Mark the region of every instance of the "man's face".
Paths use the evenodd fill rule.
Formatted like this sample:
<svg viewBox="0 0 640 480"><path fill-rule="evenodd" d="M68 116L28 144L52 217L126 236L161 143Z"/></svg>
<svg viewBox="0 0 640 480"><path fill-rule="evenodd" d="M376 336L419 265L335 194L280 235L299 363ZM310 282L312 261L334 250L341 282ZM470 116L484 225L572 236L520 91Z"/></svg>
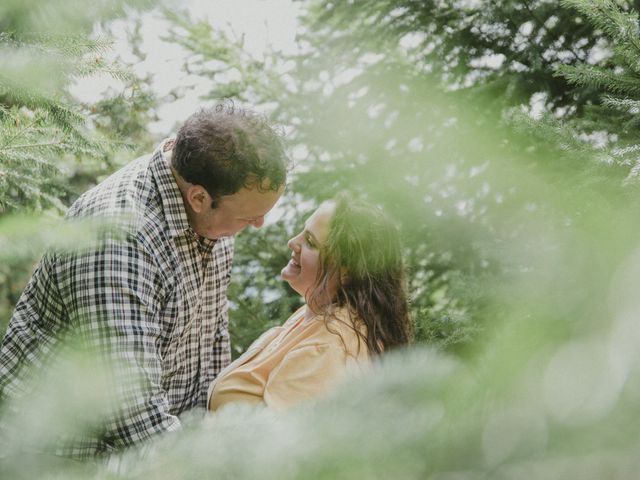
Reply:
<svg viewBox="0 0 640 480"><path fill-rule="evenodd" d="M264 222L264 217L273 207L284 191L284 185L277 191L262 191L256 188L249 189L243 188L234 194L221 197L216 208L211 208L211 197L205 192L205 197L197 209L192 210L190 217L191 226L197 234L210 239L217 239L224 236L233 236L249 225L259 228Z"/></svg>

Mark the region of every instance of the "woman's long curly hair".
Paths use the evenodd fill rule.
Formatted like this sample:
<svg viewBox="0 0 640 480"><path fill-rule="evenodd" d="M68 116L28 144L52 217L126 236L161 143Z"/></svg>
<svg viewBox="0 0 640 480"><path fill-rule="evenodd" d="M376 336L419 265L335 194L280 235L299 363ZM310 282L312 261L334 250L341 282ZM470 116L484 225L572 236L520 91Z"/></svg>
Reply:
<svg viewBox="0 0 640 480"><path fill-rule="evenodd" d="M337 290L332 305L345 308L351 318L351 325L366 343L369 353L376 355L388 350L411 343L413 339L413 325L409 315L402 249L398 231L389 217L378 208L361 200L356 200L346 193L341 193L333 199L335 206L326 242L320 249L321 266L311 294L311 309L330 313L314 304L313 299L323 298L322 292L327 292L331 286L337 286ZM362 323L366 328L366 335L362 334Z"/></svg>

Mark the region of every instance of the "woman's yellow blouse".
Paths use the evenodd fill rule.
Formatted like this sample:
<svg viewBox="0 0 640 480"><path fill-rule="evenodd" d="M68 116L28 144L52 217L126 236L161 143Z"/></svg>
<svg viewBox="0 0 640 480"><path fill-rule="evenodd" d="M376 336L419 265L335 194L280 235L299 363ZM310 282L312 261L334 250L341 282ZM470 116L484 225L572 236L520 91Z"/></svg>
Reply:
<svg viewBox="0 0 640 480"><path fill-rule="evenodd" d="M352 370L360 371L370 362L366 344L350 326L351 322L345 310L338 310L328 324L320 316L304 321L305 306L297 311L281 326L268 330L251 345L246 352L220 373L209 389L209 410L217 410L228 403L237 402L263 404L278 409L283 409L304 400L315 397L331 390Z"/></svg>

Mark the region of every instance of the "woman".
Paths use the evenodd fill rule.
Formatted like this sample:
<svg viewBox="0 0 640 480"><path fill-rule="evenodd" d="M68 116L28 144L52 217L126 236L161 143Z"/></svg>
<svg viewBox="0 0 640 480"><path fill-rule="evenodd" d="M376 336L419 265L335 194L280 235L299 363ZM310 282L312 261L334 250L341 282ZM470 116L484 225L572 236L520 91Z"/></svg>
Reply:
<svg viewBox="0 0 640 480"><path fill-rule="evenodd" d="M412 325L408 315L401 247L397 231L389 219L378 209L363 202L357 202L343 194L334 199L323 203L308 219L302 232L287 243L292 252L291 259L282 271L282 278L305 299L306 304L297 311L281 326L270 329L251 345L245 353L220 373L210 389L209 408L215 410L231 402L262 404L276 408L283 408L323 393L338 383L347 371L366 366L370 358L392 348L408 344L412 337Z"/></svg>

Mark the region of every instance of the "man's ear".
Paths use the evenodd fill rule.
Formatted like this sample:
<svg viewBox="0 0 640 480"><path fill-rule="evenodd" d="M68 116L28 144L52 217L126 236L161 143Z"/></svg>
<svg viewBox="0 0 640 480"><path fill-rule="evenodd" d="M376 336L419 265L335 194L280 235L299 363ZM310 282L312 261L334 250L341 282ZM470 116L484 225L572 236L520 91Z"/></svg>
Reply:
<svg viewBox="0 0 640 480"><path fill-rule="evenodd" d="M211 205L211 199L208 193L204 187L200 185L190 185L187 190L186 195L187 200L191 208L194 212L199 213L203 212L206 208L206 207Z"/></svg>

